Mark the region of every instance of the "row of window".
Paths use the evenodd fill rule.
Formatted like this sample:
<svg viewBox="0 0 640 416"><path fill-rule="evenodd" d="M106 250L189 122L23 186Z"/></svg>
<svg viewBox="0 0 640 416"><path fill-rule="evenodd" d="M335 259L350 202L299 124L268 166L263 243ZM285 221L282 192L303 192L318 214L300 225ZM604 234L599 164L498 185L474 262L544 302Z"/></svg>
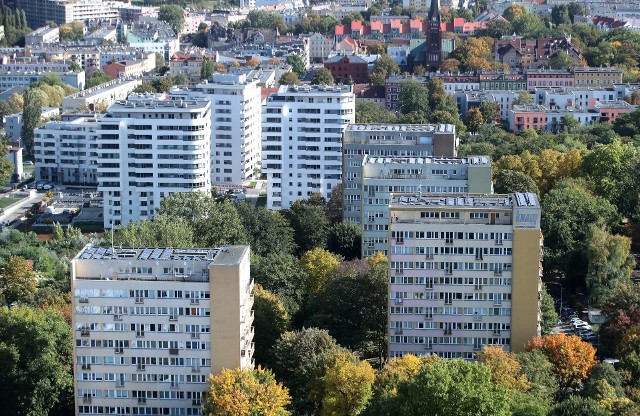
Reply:
<svg viewBox="0 0 640 416"><path fill-rule="evenodd" d="M440 345L473 345L476 349L484 345L510 345L510 338L506 337L486 338L462 337L436 337L414 336L390 336L390 344L411 344Z"/></svg>
<svg viewBox="0 0 640 416"><path fill-rule="evenodd" d="M145 415L154 416L158 415L177 416L198 416L202 415L199 402L198 404L194 404L198 408L177 408L139 407L111 406L94 406L86 405L78 406L78 414L87 415L95 414L100 415Z"/></svg>
<svg viewBox="0 0 640 416"><path fill-rule="evenodd" d="M485 285L494 286L511 286L513 280L509 277L462 277L444 276L436 277L414 276L390 276L390 284L423 285L430 289L435 285L461 285L474 286L480 288Z"/></svg>
<svg viewBox="0 0 640 416"><path fill-rule="evenodd" d="M165 307L151 307L138 306L129 308L130 315L168 315L169 317L186 316L210 316L210 308L187 308ZM83 305L74 307L76 314L92 314L97 315L104 314L103 308L110 308L106 307Z"/></svg>

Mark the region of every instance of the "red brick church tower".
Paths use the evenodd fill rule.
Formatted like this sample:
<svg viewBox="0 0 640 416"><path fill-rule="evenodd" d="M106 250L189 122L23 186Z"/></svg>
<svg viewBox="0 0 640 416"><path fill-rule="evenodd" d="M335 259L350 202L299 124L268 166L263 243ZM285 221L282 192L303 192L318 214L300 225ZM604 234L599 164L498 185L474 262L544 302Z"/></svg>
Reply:
<svg viewBox="0 0 640 416"><path fill-rule="evenodd" d="M439 68L442 58L442 49L441 16L439 10L440 7L439 0L431 0L431 4L428 16L428 28L426 33L425 68L428 70L434 70Z"/></svg>

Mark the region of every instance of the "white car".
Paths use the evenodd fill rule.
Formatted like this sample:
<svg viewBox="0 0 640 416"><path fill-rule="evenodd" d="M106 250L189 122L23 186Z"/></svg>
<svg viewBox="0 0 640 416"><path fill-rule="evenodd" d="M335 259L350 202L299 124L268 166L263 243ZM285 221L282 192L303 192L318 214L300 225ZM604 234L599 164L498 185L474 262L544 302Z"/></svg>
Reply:
<svg viewBox="0 0 640 416"><path fill-rule="evenodd" d="M592 330L592 326L587 323L584 323L574 326L574 329L579 330L585 329L588 330Z"/></svg>

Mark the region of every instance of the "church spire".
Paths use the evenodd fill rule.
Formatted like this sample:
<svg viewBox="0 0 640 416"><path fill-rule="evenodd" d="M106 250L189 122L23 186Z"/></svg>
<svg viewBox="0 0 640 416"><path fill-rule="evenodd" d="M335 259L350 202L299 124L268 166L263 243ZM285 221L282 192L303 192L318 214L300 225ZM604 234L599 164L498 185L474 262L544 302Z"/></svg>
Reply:
<svg viewBox="0 0 640 416"><path fill-rule="evenodd" d="M428 20L430 21L434 21L434 17L438 22L439 24L441 22L441 18L439 8L440 10L440 4L439 0L431 0L431 3L428 16Z"/></svg>

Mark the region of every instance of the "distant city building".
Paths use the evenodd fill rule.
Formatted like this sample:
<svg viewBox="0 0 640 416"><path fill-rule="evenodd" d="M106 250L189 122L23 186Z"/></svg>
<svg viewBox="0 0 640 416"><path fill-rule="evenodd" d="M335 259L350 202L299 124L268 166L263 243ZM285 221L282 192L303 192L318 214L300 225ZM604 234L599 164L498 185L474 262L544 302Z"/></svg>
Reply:
<svg viewBox="0 0 640 416"><path fill-rule="evenodd" d="M85 71L76 72L72 71L64 72L35 72L31 71L25 72L15 71L0 71L0 90L5 90L17 86L29 86L31 83L40 81L43 77L52 75L60 77L62 82L70 85L75 88L82 90L85 84Z"/></svg>
<svg viewBox="0 0 640 416"><path fill-rule="evenodd" d="M575 78L574 84L576 87L593 88L613 87L616 84L622 83L623 75L622 71L614 67L596 68L582 68L578 67L571 70L573 71Z"/></svg>
<svg viewBox="0 0 640 416"><path fill-rule="evenodd" d="M211 183L215 186L237 187L242 186L245 181L256 178L256 174L260 168L261 158L261 89L258 85L258 80L250 79L245 74L224 74L216 73L209 80L198 84L188 89L175 88L171 89L171 99L178 99L182 97L201 96L211 102L211 125L215 126L211 132Z"/></svg>
<svg viewBox="0 0 640 416"><path fill-rule="evenodd" d="M72 311L75 415L101 414L114 415L154 414L159 415L202 415L202 405L210 374L217 374L226 368L253 369L253 281L250 276L249 246L236 246L217 248L104 248L87 245L71 261Z"/></svg>
<svg viewBox="0 0 640 416"><path fill-rule="evenodd" d="M325 59L329 56L329 54L334 48L335 42L333 36L326 36L320 33L313 33L308 37L309 41L310 61L313 63L323 63Z"/></svg>
<svg viewBox="0 0 640 416"><path fill-rule="evenodd" d="M524 351L527 341L540 334L541 314L539 300L542 270L542 238L540 230L540 206L535 194L488 195L484 194L434 195L393 193L388 202L389 215L384 225L388 225L390 273L389 304L389 357L401 357L407 354L421 355L432 354L445 358L475 359L484 346L494 345L513 352Z"/></svg>
<svg viewBox="0 0 640 416"><path fill-rule="evenodd" d="M267 175L267 208L272 209L288 209L292 203L299 199L306 199L313 193L319 193L326 198L330 198L332 189L341 182L342 158L342 134L346 127L355 121L355 98L352 86L348 85L334 86L281 86L278 92L270 95L262 111L262 172Z"/></svg>
<svg viewBox="0 0 640 416"><path fill-rule="evenodd" d="M104 66L103 70L107 75L113 79L125 79L136 78L155 71L156 67L156 53L150 53L142 60L123 60L110 63Z"/></svg>
<svg viewBox="0 0 640 416"><path fill-rule="evenodd" d="M361 56L354 54L347 54L343 55L335 55L325 60L324 65L331 73L336 83L364 83L368 82L369 76L369 62Z"/></svg>
<svg viewBox="0 0 640 416"><path fill-rule="evenodd" d="M97 0L15 0L15 7L24 10L26 15L27 21L29 27L43 27L47 21L52 21L57 24L70 23L74 21L83 21L117 19L119 16L118 8L126 5L126 3L111 1L106 2Z"/></svg>
<svg viewBox="0 0 640 416"><path fill-rule="evenodd" d="M64 97L62 103L63 112L85 108L93 112L99 104L106 107L118 100L124 100L133 92L136 87L142 83L141 80L123 80L117 79L77 93Z"/></svg>
<svg viewBox="0 0 640 416"><path fill-rule="evenodd" d="M59 27L52 28L48 26L44 26L30 33L25 36L25 45L39 45L55 43L59 42Z"/></svg>
<svg viewBox="0 0 640 416"><path fill-rule="evenodd" d="M495 41L495 57L496 61L506 64L512 69L533 69L548 65L550 59L556 56L560 53L566 53L573 62L577 64L584 59L579 50L572 45L570 37L558 38L549 38L527 39L516 36L506 36Z"/></svg>
<svg viewBox="0 0 640 416"><path fill-rule="evenodd" d="M132 221L152 219L163 198L175 192L199 191L208 195L211 191L210 170L211 102L207 101L183 100L170 101L143 97L131 97L126 101L117 101L110 106L106 114L100 121L96 132L98 149L98 190L104 193L104 228L117 228Z"/></svg>

